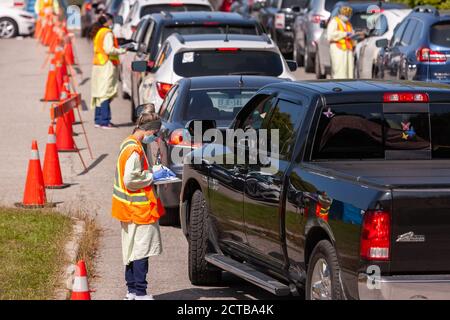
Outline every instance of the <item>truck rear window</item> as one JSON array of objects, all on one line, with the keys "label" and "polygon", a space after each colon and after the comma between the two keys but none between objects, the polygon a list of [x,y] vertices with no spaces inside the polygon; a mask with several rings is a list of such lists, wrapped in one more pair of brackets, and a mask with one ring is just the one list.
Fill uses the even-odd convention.
[{"label": "truck rear window", "polygon": [[428,113],[428,106],[425,107],[426,112],[422,111],[406,112],[387,111],[382,104],[354,104],[350,105],[328,106],[321,111],[313,146],[312,160],[345,159],[359,160],[368,159],[396,159],[400,160],[441,158],[450,159],[450,104],[430,104]]},{"label": "truck rear window", "polygon": [[148,5],[141,8],[140,15],[141,18],[146,15],[150,14],[159,13],[163,11],[170,12],[175,12],[198,11],[211,11],[211,8],[209,6],[192,4],[181,4],[175,3],[177,4],[160,4]]},{"label": "truck rear window", "polygon": [[433,44],[446,47],[450,47],[450,21],[448,21],[448,22],[436,24],[431,27],[430,32],[430,40]]},{"label": "truck rear window", "polygon": [[275,76],[279,76],[283,71],[283,67],[280,55],[274,52],[267,51],[241,50],[237,49],[233,51],[228,51],[232,48],[224,48],[224,51],[220,51],[220,49],[214,50],[190,51],[177,53],[174,58],[174,70],[177,75],[184,77],[188,77],[237,74]]}]

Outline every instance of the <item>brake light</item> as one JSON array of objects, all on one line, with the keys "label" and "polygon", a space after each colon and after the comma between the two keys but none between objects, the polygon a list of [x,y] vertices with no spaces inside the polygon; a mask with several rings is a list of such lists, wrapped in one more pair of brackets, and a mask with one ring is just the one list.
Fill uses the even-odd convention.
[{"label": "brake light", "polygon": [[88,12],[89,11],[92,9],[92,4],[90,3],[86,3],[85,8]]},{"label": "brake light", "polygon": [[310,21],[311,22],[317,24],[318,24],[325,18],[321,15],[315,14],[311,16]]},{"label": "brake light", "polygon": [[443,53],[438,51],[434,51],[428,48],[420,48],[416,53],[417,59],[421,62],[446,62],[447,60],[446,55]]},{"label": "brake light", "polygon": [[239,48],[217,48],[216,50],[220,52],[236,52],[240,50]]},{"label": "brake light", "polygon": [[156,85],[158,93],[162,100],[163,99],[164,99],[170,89],[171,89],[172,85],[168,83],[158,82],[157,81]]},{"label": "brake light", "polygon": [[152,60],[148,60],[147,62],[147,66],[150,68],[153,68],[155,64],[156,63]]},{"label": "brake light", "polygon": [[393,103],[412,102],[428,102],[429,100],[428,94],[424,93],[384,93],[383,101],[386,103]]},{"label": "brake light", "polygon": [[169,4],[171,7],[179,7],[184,5],[184,3],[180,2],[173,2]]},{"label": "brake light", "polygon": [[[190,134],[184,129],[175,129],[170,135],[169,139],[168,144],[173,146],[184,147],[188,146],[191,147]],[[193,143],[192,146],[193,148],[197,148],[201,146],[201,144],[199,143]]]},{"label": "brake light", "polygon": [[278,29],[284,29],[285,27],[285,14],[283,13],[277,13],[275,16],[275,28]]},{"label": "brake light", "polygon": [[209,22],[204,22],[203,25],[206,26],[214,26],[219,25],[219,22],[207,21]]},{"label": "brake light", "polygon": [[25,3],[20,1],[15,1],[13,4],[14,7],[20,7],[20,8],[25,6]]},{"label": "brake light", "polygon": [[368,211],[364,214],[360,244],[360,258],[367,260],[389,260],[390,254],[390,216],[388,212],[382,211]]}]

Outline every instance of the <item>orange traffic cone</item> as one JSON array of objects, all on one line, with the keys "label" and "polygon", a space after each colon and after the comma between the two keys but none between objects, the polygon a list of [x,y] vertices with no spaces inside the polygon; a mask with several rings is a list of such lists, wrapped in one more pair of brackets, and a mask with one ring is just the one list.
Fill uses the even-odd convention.
[{"label": "orange traffic cone", "polygon": [[23,203],[16,203],[15,205],[19,207],[28,208],[41,208],[46,206],[46,196],[43,177],[39,156],[37,141],[33,139],[32,144],[31,157],[29,161],[26,181],[23,199]]},{"label": "orange traffic cone", "polygon": [[57,78],[55,66],[55,59],[52,59],[49,70],[47,79],[45,93],[44,98],[40,100],[43,101],[59,101],[60,93],[58,89]]},{"label": "orange traffic cone", "polygon": [[67,74],[67,68],[65,63],[64,54],[61,47],[57,47],[54,59],[55,60],[56,80],[58,88],[58,90],[61,94],[63,88],[63,82],[64,76],[68,75]]},{"label": "orange traffic cone", "polygon": [[53,28],[54,26],[51,18],[50,18],[47,25],[47,29],[43,38],[43,45],[48,46],[49,46],[51,41],[53,37]]},{"label": "orange traffic cone", "polygon": [[72,41],[69,35],[65,38],[67,39],[64,48],[64,52],[66,63],[69,65],[74,65],[75,63],[73,48]]},{"label": "orange traffic cone", "polygon": [[63,181],[60,166],[59,158],[57,150],[56,141],[56,137],[53,129],[53,125],[50,125],[48,132],[48,139],[46,147],[44,161],[43,170],[43,174],[44,184],[46,188],[53,189],[60,189],[65,188],[69,186],[68,184],[64,184]]},{"label": "orange traffic cone", "polygon": [[58,152],[77,152],[78,150],[75,145],[73,138],[73,131],[72,124],[69,118],[68,113],[64,113],[64,115],[57,118],[56,129],[56,143]]},{"label": "orange traffic cone", "polygon": [[[63,84],[61,93],[61,97],[60,99],[61,101],[65,99],[70,98],[71,95],[69,83],[69,78],[66,74],[63,78]],[[74,124],[75,120],[74,110],[72,109],[71,108],[69,112],[68,110],[68,118],[70,123],[73,124]]]},{"label": "orange traffic cone", "polygon": [[86,263],[82,260],[77,263],[76,268],[75,275],[73,283],[72,288],[71,300],[91,300],[89,286],[88,288],[87,273],[85,264]]}]

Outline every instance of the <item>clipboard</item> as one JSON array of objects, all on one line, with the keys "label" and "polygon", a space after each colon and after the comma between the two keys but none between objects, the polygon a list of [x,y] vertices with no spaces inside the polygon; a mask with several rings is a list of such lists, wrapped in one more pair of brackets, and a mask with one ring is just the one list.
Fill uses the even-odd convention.
[{"label": "clipboard", "polygon": [[176,178],[169,178],[167,179],[163,179],[153,182],[152,185],[161,185],[175,183],[181,183],[182,181],[182,179]]}]

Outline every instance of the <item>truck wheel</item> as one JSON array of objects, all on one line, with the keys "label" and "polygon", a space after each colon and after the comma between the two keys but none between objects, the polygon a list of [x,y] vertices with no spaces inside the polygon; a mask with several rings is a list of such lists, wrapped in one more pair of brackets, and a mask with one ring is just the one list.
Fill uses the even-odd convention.
[{"label": "truck wheel", "polygon": [[189,273],[189,278],[192,284],[197,285],[212,285],[219,282],[222,274],[221,270],[214,270],[212,266],[208,265],[205,256],[208,252],[209,243],[208,238],[208,211],[203,194],[200,190],[196,190],[192,197],[190,209],[189,230],[189,237],[188,241],[189,247],[189,261],[188,265]]},{"label": "truck wheel", "polygon": [[330,242],[326,240],[322,240],[317,244],[312,253],[309,262],[307,274],[306,293],[306,299],[311,300],[340,300],[344,298],[341,288],[339,277],[340,270],[336,253],[334,248]]},{"label": "truck wheel", "polygon": [[164,210],[166,211],[166,212],[164,216],[162,216],[159,220],[159,224],[163,226],[177,226],[180,224],[179,217],[179,209],[177,208],[168,208]]}]

